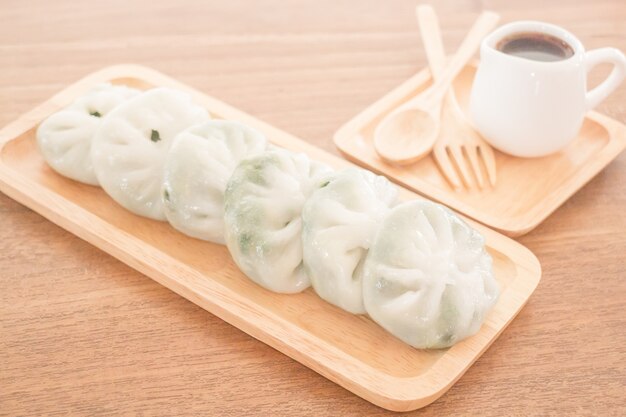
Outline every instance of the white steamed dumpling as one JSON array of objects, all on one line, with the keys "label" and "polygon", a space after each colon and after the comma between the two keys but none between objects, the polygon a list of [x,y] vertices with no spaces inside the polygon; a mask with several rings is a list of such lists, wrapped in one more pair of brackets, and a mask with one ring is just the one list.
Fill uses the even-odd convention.
[{"label": "white steamed dumpling", "polygon": [[163,189],[163,201],[167,219],[174,228],[190,236],[218,243],[224,243],[224,194],[227,182],[235,168],[243,158],[262,153],[266,147],[266,138],[259,132],[238,122],[219,120],[210,120],[184,130],[176,137],[166,158]]},{"label": "white steamed dumpling", "polygon": [[478,331],[486,316],[497,300],[499,293],[498,285],[493,276],[492,259],[486,251],[483,237],[444,206],[430,202],[414,200],[397,206],[386,215],[374,241],[371,246],[364,267],[363,290],[365,308],[370,317],[393,335],[416,348],[441,348],[450,346]]},{"label": "white steamed dumpling", "polygon": [[323,183],[324,179],[332,170],[325,165],[309,159],[305,154],[295,153],[279,149],[275,149],[243,160],[235,170],[228,183],[225,194],[225,206],[224,215],[226,244],[237,265],[248,277],[260,285],[272,291],[283,293],[296,293],[305,289],[311,284],[302,265],[301,216],[302,207],[311,193]]},{"label": "white steamed dumpling", "polygon": [[112,85],[107,83],[99,85],[75,101],[69,106],[53,114],[41,123],[37,130],[36,137],[39,148],[49,166],[62,175],[77,181],[92,185],[99,184],[93,168],[90,152],[93,139],[105,116],[118,105],[139,94],[139,90],[120,85]]},{"label": "white steamed dumpling", "polygon": [[323,186],[314,192],[305,204],[302,215],[303,223],[303,258],[305,267],[314,289],[321,298],[354,314],[365,314],[362,293],[362,282],[363,264],[373,238],[384,216],[397,199],[397,189],[386,178],[358,168],[349,168],[338,172],[329,177]]},{"label": "white steamed dumpling", "polygon": [[118,203],[135,214],[158,220],[166,220],[161,195],[165,158],[176,135],[186,128],[204,121],[208,118],[207,110],[191,102],[191,96],[183,92],[167,88],[156,88],[147,91],[118,106],[104,119],[92,143],[92,156],[95,173],[103,189]]}]

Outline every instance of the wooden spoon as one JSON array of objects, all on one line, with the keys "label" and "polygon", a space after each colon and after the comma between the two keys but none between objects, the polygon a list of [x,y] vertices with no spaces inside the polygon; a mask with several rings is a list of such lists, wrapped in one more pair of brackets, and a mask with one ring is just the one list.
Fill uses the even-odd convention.
[{"label": "wooden spoon", "polygon": [[454,56],[448,63],[438,80],[426,90],[402,105],[386,116],[377,127],[374,134],[374,146],[376,151],[384,160],[398,164],[406,164],[414,162],[426,155],[431,151],[439,133],[442,102],[445,95],[454,79],[472,57],[479,46],[481,41],[492,29],[500,17],[494,12],[483,12],[474,24]]}]

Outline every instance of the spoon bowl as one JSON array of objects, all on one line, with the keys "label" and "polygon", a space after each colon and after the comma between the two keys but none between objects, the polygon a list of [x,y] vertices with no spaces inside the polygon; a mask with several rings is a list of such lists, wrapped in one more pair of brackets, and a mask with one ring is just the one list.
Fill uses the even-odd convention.
[{"label": "spoon bowl", "polygon": [[483,12],[474,24],[454,56],[449,62],[441,74],[429,88],[407,102],[384,118],[374,132],[374,147],[379,156],[388,162],[399,164],[408,164],[416,161],[430,153],[437,138],[440,128],[442,103],[445,95],[454,79],[472,57],[480,45],[482,39],[493,29],[499,18],[498,14],[491,12]]},{"label": "spoon bowl", "polygon": [[[377,126],[374,138],[374,145],[378,153],[383,159],[400,164],[407,164],[416,161],[429,153],[438,137],[439,125],[436,119],[436,115],[417,107],[411,107],[396,111]],[[381,140],[385,141],[379,144]]]}]

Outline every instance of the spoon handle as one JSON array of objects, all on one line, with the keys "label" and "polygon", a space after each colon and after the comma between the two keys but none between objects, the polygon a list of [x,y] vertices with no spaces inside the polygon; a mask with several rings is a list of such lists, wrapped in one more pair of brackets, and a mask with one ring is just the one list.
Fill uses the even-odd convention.
[{"label": "spoon handle", "polygon": [[452,82],[472,57],[480,45],[482,40],[495,26],[500,18],[498,14],[490,11],[485,11],[477,19],[453,57],[445,67],[440,76],[429,90],[430,99],[436,101],[442,99]]}]

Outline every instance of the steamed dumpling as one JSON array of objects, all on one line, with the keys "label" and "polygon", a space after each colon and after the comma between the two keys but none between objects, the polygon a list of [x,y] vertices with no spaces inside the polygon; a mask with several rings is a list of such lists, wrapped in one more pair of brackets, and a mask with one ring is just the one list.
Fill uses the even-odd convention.
[{"label": "steamed dumpling", "polygon": [[499,290],[493,275],[491,258],[485,249],[483,237],[450,211],[441,205],[425,201],[412,201],[396,206],[386,215],[368,254],[364,267],[363,290],[365,308],[372,319],[396,337],[417,348],[441,348],[450,346],[478,331],[487,314],[498,298]]},{"label": "steamed dumpling", "polygon": [[266,139],[261,133],[249,127],[235,121],[212,120],[191,127],[182,132],[175,138],[166,160],[164,173],[163,200],[167,219],[174,228],[190,236],[218,243],[224,243],[224,193],[227,182],[235,168],[243,158],[263,152],[266,146]]},{"label": "steamed dumpling", "polygon": [[305,267],[314,289],[321,298],[354,314],[365,314],[362,295],[362,266],[375,233],[382,219],[396,199],[398,190],[386,178],[358,168],[348,168],[329,177],[326,184],[311,195],[303,208],[303,257]]},{"label": "steamed dumpling", "polygon": [[205,109],[193,103],[189,95],[180,91],[164,88],[156,88],[143,93],[115,108],[103,121],[92,145],[92,156],[95,173],[103,189],[118,203],[135,214],[158,220],[166,220],[161,195],[165,158],[175,136],[187,127],[205,121],[209,117]]},{"label": "steamed dumpling", "polygon": [[53,114],[41,123],[36,134],[38,146],[49,166],[62,175],[77,181],[92,185],[98,185],[98,181],[93,168],[90,152],[93,138],[103,119],[111,110],[130,98],[140,93],[139,90],[120,85],[102,84],[92,90],[61,111]]},{"label": "steamed dumpling", "polygon": [[332,170],[325,165],[311,160],[304,154],[299,154],[277,149],[243,160],[236,168],[227,185],[225,196],[225,235],[227,246],[240,269],[253,281],[270,290],[282,293],[297,293],[311,285],[302,264],[301,219],[302,208],[309,195],[324,181],[324,177]]}]

